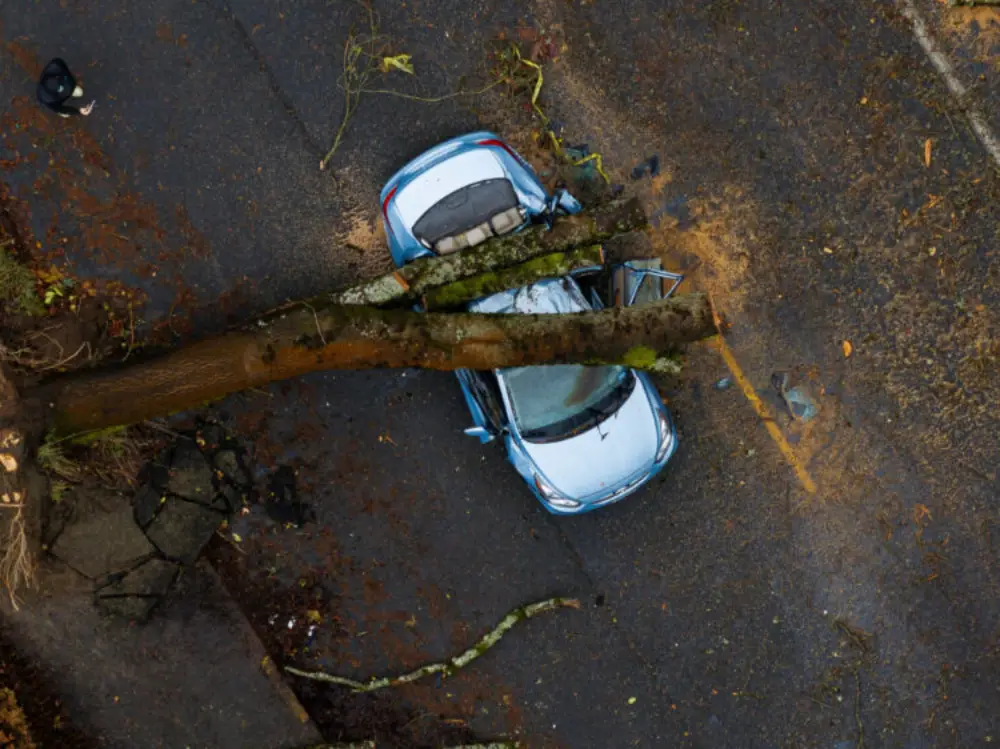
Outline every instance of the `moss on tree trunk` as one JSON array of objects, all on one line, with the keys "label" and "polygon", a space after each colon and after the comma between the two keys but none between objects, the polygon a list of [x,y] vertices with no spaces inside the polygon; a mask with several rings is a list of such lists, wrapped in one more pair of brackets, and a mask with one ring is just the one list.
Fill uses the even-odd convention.
[{"label": "moss on tree trunk", "polygon": [[567,251],[543,255],[512,267],[484,273],[457,281],[428,291],[423,297],[422,304],[429,311],[451,308],[491,294],[524,286],[545,278],[559,278],[579,269],[602,265],[604,261],[604,252],[599,244]]},{"label": "moss on tree trunk", "polygon": [[491,239],[479,246],[450,255],[418,259],[398,270],[324,298],[342,304],[381,306],[395,303],[402,304],[415,302],[430,290],[472,276],[493,272],[519,264],[545,254],[564,252],[578,246],[596,244],[617,235],[646,228],[647,220],[639,200],[631,199],[613,202],[579,214],[560,218],[551,229],[545,226],[533,226],[521,232]]}]

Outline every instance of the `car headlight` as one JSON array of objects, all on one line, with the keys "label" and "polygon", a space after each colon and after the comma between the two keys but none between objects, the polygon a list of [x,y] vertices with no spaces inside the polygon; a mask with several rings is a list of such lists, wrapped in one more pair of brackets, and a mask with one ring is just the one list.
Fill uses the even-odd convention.
[{"label": "car headlight", "polygon": [[574,509],[580,507],[581,503],[563,496],[550,484],[537,474],[534,474],[534,484],[541,496],[549,503],[555,507],[566,509]]},{"label": "car headlight", "polygon": [[674,432],[669,417],[665,414],[663,410],[658,408],[656,411],[658,428],[659,444],[655,457],[655,462],[662,462],[673,446],[674,440]]}]

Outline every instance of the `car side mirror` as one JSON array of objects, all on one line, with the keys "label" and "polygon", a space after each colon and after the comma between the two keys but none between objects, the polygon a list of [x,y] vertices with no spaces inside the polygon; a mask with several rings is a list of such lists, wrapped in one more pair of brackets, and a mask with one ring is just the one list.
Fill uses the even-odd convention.
[{"label": "car side mirror", "polygon": [[469,436],[478,438],[481,443],[485,444],[494,440],[495,436],[482,426],[474,426],[464,430],[464,433]]}]

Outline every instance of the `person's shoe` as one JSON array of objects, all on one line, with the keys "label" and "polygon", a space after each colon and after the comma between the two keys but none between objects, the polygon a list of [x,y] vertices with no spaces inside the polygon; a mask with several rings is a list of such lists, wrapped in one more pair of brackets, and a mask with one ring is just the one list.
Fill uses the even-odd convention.
[{"label": "person's shoe", "polygon": [[80,113],[85,116],[89,115],[93,109],[96,103],[96,100],[93,100],[90,104],[80,109]]}]

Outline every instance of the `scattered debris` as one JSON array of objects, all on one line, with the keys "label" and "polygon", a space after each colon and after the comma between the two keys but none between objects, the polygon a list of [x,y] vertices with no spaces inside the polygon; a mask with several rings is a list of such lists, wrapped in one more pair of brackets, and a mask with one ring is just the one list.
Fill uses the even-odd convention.
[{"label": "scattered debris", "polygon": [[772,374],[771,384],[781,397],[793,418],[802,422],[807,422],[815,418],[819,411],[819,406],[811,395],[807,386],[799,385],[789,388],[789,374],[782,372]]},{"label": "scattered debris", "polygon": [[721,391],[728,389],[732,384],[732,378],[727,376],[718,380],[714,385],[714,389]]},{"label": "scattered debris", "polygon": [[564,148],[562,139],[556,132],[549,117],[545,113],[538,102],[544,83],[544,75],[542,67],[539,63],[524,57],[516,44],[512,44],[497,55],[496,78],[495,83],[506,83],[513,94],[531,90],[529,101],[532,109],[540,119],[544,132],[544,140],[550,144],[557,156],[575,167],[592,163],[594,169],[608,185],[611,181],[603,168],[603,159],[600,153],[591,151],[585,146],[586,154],[580,155],[580,147]]},{"label": "scattered debris", "polygon": [[493,646],[512,628],[519,622],[545,612],[561,608],[580,608],[580,600],[555,597],[543,601],[516,608],[505,616],[497,626],[483,637],[472,647],[445,662],[428,664],[413,671],[402,675],[390,677],[374,677],[367,682],[363,682],[323,672],[308,672],[286,665],[285,670],[290,673],[305,678],[346,686],[357,692],[367,692],[413,682],[434,673],[450,676],[482,655]]},{"label": "scattered debris", "polygon": [[654,154],[634,167],[631,172],[631,179],[638,180],[647,174],[653,177],[660,175],[660,162],[658,154]]},{"label": "scattered debris", "polygon": [[853,345],[850,341],[845,339],[842,343],[842,347],[843,353],[845,358],[849,358],[853,352]]},{"label": "scattered debris", "polygon": [[501,82],[497,80],[478,90],[468,91],[461,90],[436,97],[426,97],[389,89],[373,88],[372,83],[378,73],[385,74],[397,71],[414,76],[415,71],[410,54],[389,54],[392,43],[390,38],[380,33],[378,16],[369,2],[364,2],[364,7],[367,13],[367,29],[360,33],[352,28],[345,42],[343,53],[343,69],[338,84],[344,95],[344,110],[332,146],[320,161],[319,168],[324,170],[339,148],[348,126],[364,94],[382,94],[425,103],[434,103],[461,96],[474,96],[484,93]]},{"label": "scattered debris", "polygon": [[932,138],[927,138],[924,145],[924,159],[925,167],[928,168],[931,166],[932,158]]}]

